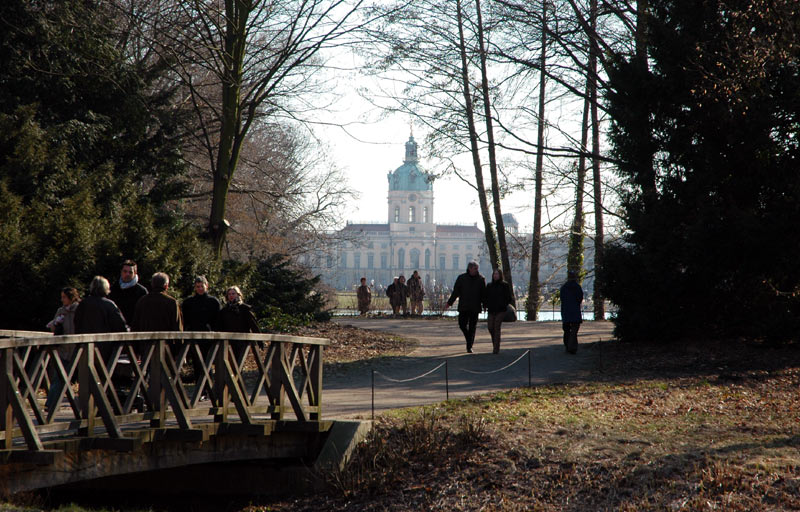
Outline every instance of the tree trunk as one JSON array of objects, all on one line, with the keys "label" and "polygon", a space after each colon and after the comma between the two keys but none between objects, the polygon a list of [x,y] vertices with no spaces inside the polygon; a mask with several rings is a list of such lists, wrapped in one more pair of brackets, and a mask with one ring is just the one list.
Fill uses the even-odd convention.
[{"label": "tree trunk", "polygon": [[486,50],[484,38],[481,7],[480,0],[475,0],[477,16],[477,25],[481,70],[481,84],[484,107],[484,112],[487,135],[491,182],[495,222],[502,265],[506,281],[513,287],[512,269],[506,239],[504,221],[502,217],[501,198],[495,147],[488,76]]},{"label": "tree trunk", "polygon": [[591,0],[590,9],[592,32],[590,36],[590,97],[592,130],[593,186],[595,218],[595,277],[593,299],[594,318],[602,321],[605,317],[604,303],[601,291],[602,284],[600,280],[601,272],[597,271],[602,267],[604,248],[604,234],[602,200],[602,191],[600,173],[599,125],[597,99],[597,55],[598,49],[596,41],[597,13],[597,0]]},{"label": "tree trunk", "polygon": [[221,258],[228,224],[225,219],[226,205],[229,187],[237,166],[241,147],[241,123],[240,100],[242,81],[242,67],[244,58],[247,21],[250,12],[236,0],[226,0],[225,5],[227,19],[224,46],[224,53],[219,56],[224,61],[224,76],[222,82],[222,110],[219,147],[214,174],[211,211],[209,220],[208,233],[217,258]]},{"label": "tree trunk", "polygon": [[587,93],[584,100],[581,130],[580,149],[581,153],[578,160],[577,168],[575,206],[575,212],[570,234],[567,267],[569,271],[574,271],[578,275],[579,283],[583,279],[583,266],[585,214],[583,204],[583,196],[585,192],[586,166],[586,157],[588,141],[590,104],[588,92],[590,81],[587,77],[586,86]]},{"label": "tree trunk", "polygon": [[[646,113],[647,109],[643,110],[639,123],[644,133],[649,134],[647,138],[648,144],[640,150],[640,164],[646,177],[642,185],[646,207],[656,200],[657,188],[652,146],[650,142],[652,135],[652,130],[649,118]],[[635,60],[636,69],[643,76],[649,72],[647,57],[648,0],[639,0],[636,7]]]},{"label": "tree trunk", "polygon": [[547,4],[545,0],[542,5],[542,22],[540,68],[539,99],[538,112],[537,152],[535,174],[534,211],[534,219],[531,254],[531,267],[528,291],[528,298],[526,306],[528,321],[534,321],[538,319],[539,303],[539,274],[541,243],[542,204],[542,185],[544,142],[545,104],[545,92],[546,82],[545,78],[547,31]]},{"label": "tree trunk", "polygon": [[475,127],[474,114],[468,70],[461,0],[456,1],[459,38],[459,48],[461,60],[461,74],[463,93],[465,101],[465,112],[467,120],[470,139],[471,150],[482,217],[484,222],[485,234],[491,262],[493,268],[497,268],[500,260],[497,243],[486,196],[479,150],[477,132]]}]

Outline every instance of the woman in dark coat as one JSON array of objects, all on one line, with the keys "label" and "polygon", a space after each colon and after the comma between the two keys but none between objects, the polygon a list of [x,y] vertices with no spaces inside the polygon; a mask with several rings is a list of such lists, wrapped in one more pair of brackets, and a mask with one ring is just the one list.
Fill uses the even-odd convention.
[{"label": "woman in dark coat", "polygon": [[503,273],[501,269],[495,269],[492,274],[492,279],[486,288],[486,300],[485,304],[488,312],[487,319],[488,328],[491,335],[494,355],[499,353],[501,338],[501,325],[507,310],[508,305],[515,305],[515,300],[512,288],[504,279]]},{"label": "woman in dark coat", "polygon": [[[243,301],[243,297],[241,291],[238,286],[232,286],[227,289],[225,293],[226,303],[219,314],[219,331],[226,332],[249,333],[261,333],[251,307]],[[246,349],[246,342],[234,342],[233,347],[237,362],[240,361]]]}]

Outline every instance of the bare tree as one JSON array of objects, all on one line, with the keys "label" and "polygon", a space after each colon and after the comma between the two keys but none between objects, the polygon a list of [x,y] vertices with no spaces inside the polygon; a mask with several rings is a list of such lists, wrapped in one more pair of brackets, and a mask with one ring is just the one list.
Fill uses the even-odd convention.
[{"label": "bare tree", "polygon": [[324,90],[319,75],[325,67],[322,57],[324,51],[345,44],[355,28],[353,20],[363,0],[168,0],[148,2],[145,16],[142,9],[132,8],[135,0],[117,0],[121,11],[135,19],[128,26],[144,35],[162,60],[170,64],[187,91],[186,100],[196,112],[198,143],[207,159],[212,178],[210,209],[207,227],[209,238],[219,257],[223,248],[227,230],[226,209],[228,199],[249,133],[262,123],[285,119],[305,123],[307,113],[324,105],[314,104]]}]

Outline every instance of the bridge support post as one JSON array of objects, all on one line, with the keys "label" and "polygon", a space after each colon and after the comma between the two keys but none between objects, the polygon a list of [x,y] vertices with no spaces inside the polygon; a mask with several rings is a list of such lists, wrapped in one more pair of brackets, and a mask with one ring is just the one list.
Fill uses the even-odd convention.
[{"label": "bridge support post", "polygon": [[149,393],[151,402],[157,414],[155,418],[151,419],[151,427],[162,428],[166,426],[166,396],[162,379],[162,369],[164,358],[164,353],[166,344],[164,340],[157,340],[155,344],[154,352],[151,358],[149,376],[150,380],[149,387]]},{"label": "bridge support post", "polygon": [[230,395],[226,383],[226,358],[228,358],[229,346],[229,340],[220,340],[215,362],[214,383],[214,394],[217,400],[216,406],[218,411],[214,416],[214,423],[228,423],[228,408],[230,399]]},{"label": "bridge support post", "polygon": [[11,449],[13,441],[13,409],[8,395],[10,391],[9,377],[13,375],[13,349],[2,349],[2,359],[3,377],[0,381],[0,422],[2,422],[2,427],[5,433],[4,443],[3,444],[5,449]]},{"label": "bridge support post", "polygon": [[87,427],[79,429],[79,435],[89,437],[93,437],[96,424],[96,414],[95,410],[94,397],[90,390],[91,385],[90,381],[91,377],[90,367],[93,367],[95,363],[95,343],[89,342],[84,345],[80,356],[79,371],[79,400],[81,417],[87,421]]}]

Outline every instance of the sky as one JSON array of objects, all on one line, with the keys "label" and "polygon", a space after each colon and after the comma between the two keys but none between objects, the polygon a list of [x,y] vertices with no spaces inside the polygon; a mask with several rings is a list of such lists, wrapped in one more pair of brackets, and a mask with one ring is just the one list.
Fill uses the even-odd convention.
[{"label": "sky", "polygon": [[[388,187],[387,174],[402,165],[405,154],[405,144],[412,130],[420,150],[420,166],[424,169],[431,169],[435,164],[426,157],[422,142],[426,134],[413,125],[409,117],[397,114],[376,122],[350,124],[346,128],[328,127],[316,132],[329,147],[331,156],[344,173],[358,198],[348,203],[342,222],[387,222],[387,205]],[[434,222],[441,224],[476,224],[483,229],[476,191],[455,176],[445,176],[434,181]],[[518,192],[503,201],[504,212],[513,212],[522,226],[532,224],[532,210],[520,212],[527,201],[527,192]],[[471,162],[465,162],[465,169],[471,169]]]}]

